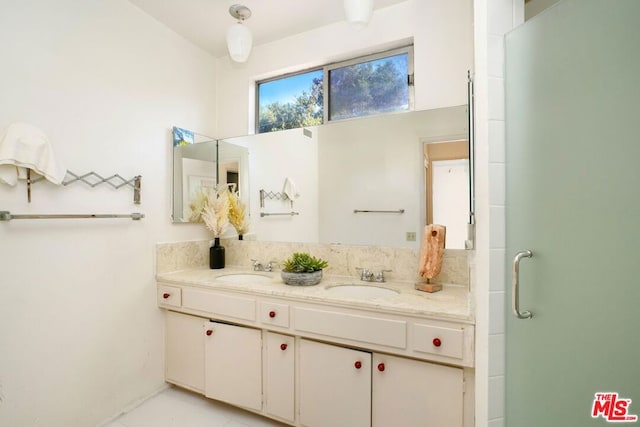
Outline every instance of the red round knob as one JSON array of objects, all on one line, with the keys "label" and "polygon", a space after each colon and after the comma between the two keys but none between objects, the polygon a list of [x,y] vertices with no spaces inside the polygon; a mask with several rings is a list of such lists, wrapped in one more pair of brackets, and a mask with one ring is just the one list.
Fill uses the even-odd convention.
[{"label": "red round knob", "polygon": [[213,330],[210,330],[210,329],[206,331],[206,335],[209,336],[211,336],[213,332]]},{"label": "red round knob", "polygon": [[287,345],[286,343],[282,343],[280,346],[280,349],[283,351],[287,349]]},{"label": "red round knob", "polygon": [[438,338],[434,338],[433,341],[433,345],[436,347],[440,347],[442,343],[440,339]]},{"label": "red round knob", "polygon": [[379,363],[377,367],[377,369],[381,372],[383,372],[385,369],[385,364],[383,363]]},{"label": "red round knob", "polygon": [[276,317],[276,312],[274,311],[270,311],[269,313],[269,317],[272,318]]},{"label": "red round knob", "polygon": [[168,299],[170,296],[170,294],[168,293],[164,293],[163,296],[164,299]]},{"label": "red round knob", "polygon": [[354,365],[356,369],[360,369],[362,366],[362,365],[361,361],[356,361],[354,364]]}]

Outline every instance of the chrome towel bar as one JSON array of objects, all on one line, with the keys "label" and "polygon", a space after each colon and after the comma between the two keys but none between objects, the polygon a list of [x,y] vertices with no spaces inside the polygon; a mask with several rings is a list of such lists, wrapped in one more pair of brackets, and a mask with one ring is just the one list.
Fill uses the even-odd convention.
[{"label": "chrome towel bar", "polygon": [[121,214],[30,214],[14,215],[7,211],[0,211],[0,221],[7,221],[15,219],[84,219],[88,218],[97,219],[109,218],[107,219],[118,218],[128,218],[134,220],[139,220],[145,217],[145,215],[141,213]]},{"label": "chrome towel bar", "polygon": [[403,214],[405,211],[405,209],[391,210],[361,210],[355,209],[354,208],[353,213],[394,213]]},{"label": "chrome towel bar", "polygon": [[299,215],[299,212],[295,212],[291,211],[293,212],[279,213],[268,213],[262,212],[260,213],[260,217],[271,216],[290,216]]}]

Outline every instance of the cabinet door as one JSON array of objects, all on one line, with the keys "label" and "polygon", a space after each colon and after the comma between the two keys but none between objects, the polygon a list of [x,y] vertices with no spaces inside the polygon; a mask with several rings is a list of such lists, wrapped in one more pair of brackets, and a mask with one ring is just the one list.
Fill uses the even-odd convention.
[{"label": "cabinet door", "polygon": [[294,421],[295,373],[295,342],[294,337],[268,332],[264,336],[265,353],[264,376],[263,374],[265,410],[267,414],[292,422]]},{"label": "cabinet door", "polygon": [[204,325],[205,331],[205,393],[207,397],[227,402],[236,405],[256,410],[261,410],[262,404],[262,380],[261,330],[207,321]]},{"label": "cabinet door", "polygon": [[204,358],[203,319],[199,317],[168,311],[165,314],[165,381],[204,393]]},{"label": "cabinet door", "polygon": [[300,404],[299,411],[300,421],[303,426],[314,427],[369,427],[371,420],[371,353],[364,352],[306,340],[301,340],[299,344]]},{"label": "cabinet door", "polygon": [[462,369],[450,367],[393,356],[374,354],[373,360],[372,391],[372,427],[400,426],[407,427],[463,427],[463,374]]}]

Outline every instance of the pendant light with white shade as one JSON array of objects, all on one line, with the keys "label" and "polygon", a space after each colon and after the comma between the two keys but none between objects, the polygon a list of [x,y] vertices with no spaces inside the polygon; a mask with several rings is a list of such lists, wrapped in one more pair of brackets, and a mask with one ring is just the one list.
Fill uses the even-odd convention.
[{"label": "pendant light with white shade", "polygon": [[344,0],[344,9],[347,22],[354,28],[358,30],[362,29],[367,26],[372,14],[374,0]]},{"label": "pendant light with white shade", "polygon": [[231,59],[236,62],[246,62],[250,54],[252,47],[252,35],[250,30],[244,25],[244,21],[251,16],[251,11],[247,6],[236,4],[230,7],[229,10],[230,15],[238,20],[238,22],[230,27],[227,33],[227,46]]}]

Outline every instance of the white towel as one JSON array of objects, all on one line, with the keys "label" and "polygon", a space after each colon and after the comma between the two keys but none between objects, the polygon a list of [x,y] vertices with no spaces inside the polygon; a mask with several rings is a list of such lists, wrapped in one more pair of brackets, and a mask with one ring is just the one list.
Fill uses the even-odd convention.
[{"label": "white towel", "polygon": [[12,186],[16,185],[18,179],[27,179],[26,168],[31,169],[49,181],[55,184],[61,184],[66,174],[66,169],[62,167],[56,162],[52,147],[44,132],[32,125],[25,123],[12,123],[0,138],[0,183],[4,183]]},{"label": "white towel", "polygon": [[293,201],[293,199],[299,197],[300,195],[295,184],[290,177],[286,177],[284,182],[283,191],[282,191],[289,199]]}]

